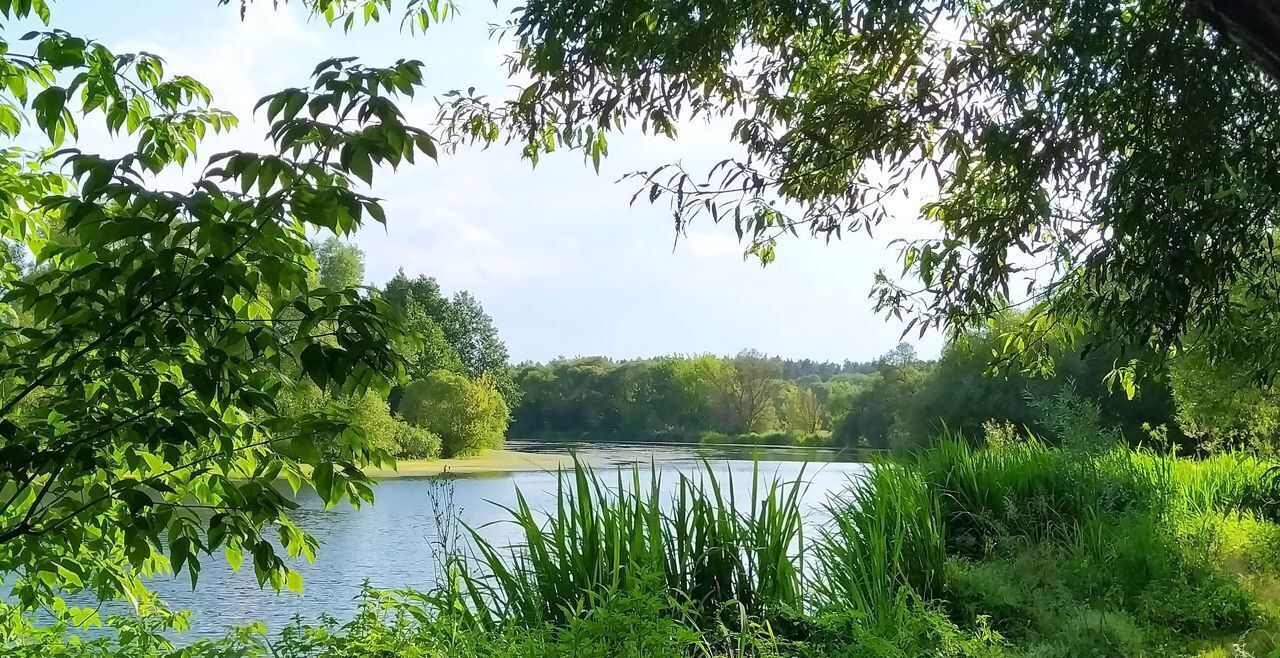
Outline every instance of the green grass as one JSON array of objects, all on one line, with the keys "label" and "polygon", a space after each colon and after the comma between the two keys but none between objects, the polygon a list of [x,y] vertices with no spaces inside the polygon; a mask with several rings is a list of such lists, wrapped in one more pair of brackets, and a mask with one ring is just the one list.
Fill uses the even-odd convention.
[{"label": "green grass", "polygon": [[829,504],[832,522],[824,527],[813,549],[819,569],[812,585],[814,602],[819,610],[847,610],[871,620],[879,628],[893,622],[903,591],[929,601],[941,591],[944,558],[942,524],[939,502],[916,473],[889,463],[881,463],[872,472],[865,483],[851,491],[847,499]]}]

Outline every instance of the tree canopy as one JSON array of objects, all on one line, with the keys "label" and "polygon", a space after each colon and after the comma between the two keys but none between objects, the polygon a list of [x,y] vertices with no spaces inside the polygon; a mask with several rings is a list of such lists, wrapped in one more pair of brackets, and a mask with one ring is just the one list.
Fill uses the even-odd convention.
[{"label": "tree canopy", "polygon": [[[729,223],[763,261],[772,260],[781,235],[803,231],[829,237],[871,230],[901,213],[891,199],[912,194],[937,235],[903,244],[902,275],[878,277],[873,295],[878,308],[922,329],[944,327],[956,335],[1015,303],[1035,310],[1009,343],[1009,352],[1030,352],[1050,327],[1068,327],[1085,341],[1150,347],[1157,359],[1201,329],[1242,322],[1243,308],[1276,309],[1277,262],[1271,240],[1280,206],[1280,117],[1275,70],[1277,12],[1267,3],[1088,0],[1081,2],[846,2],[702,0],[664,7],[624,0],[533,0],[516,8],[501,33],[515,36],[510,72],[520,85],[508,99],[461,93],[441,112],[452,143],[515,141],[533,161],[555,149],[580,148],[596,163],[608,152],[608,135],[631,127],[673,138],[681,124],[703,117],[724,117],[739,148],[705,173],[670,164],[637,174],[638,197],[670,201],[679,231],[700,218]],[[1278,361],[1269,354],[1252,364],[1270,373]],[[1252,323],[1276,327],[1273,311]]]},{"label": "tree canopy", "polygon": [[[0,133],[15,143],[47,145],[0,149],[0,238],[34,261],[22,269],[11,259],[0,270],[0,569],[21,606],[46,606],[64,595],[90,589],[101,598],[142,598],[141,577],[169,570],[196,578],[203,558],[223,552],[236,567],[248,552],[259,581],[278,587],[299,585],[276,551],[311,556],[316,543],[288,518],[296,503],[272,485],[279,478],[314,489],[327,504],[370,500],[370,484],[361,469],[389,458],[353,419],[360,408],[328,403],[313,413],[282,415],[277,402],[302,377],[334,395],[360,401],[384,394],[406,371],[392,346],[404,333],[389,305],[345,286],[315,286],[317,263],[308,236],[323,231],[343,235],[386,216],[379,201],[367,193],[377,166],[393,167],[437,154],[435,139],[407,123],[395,105],[422,83],[421,64],[410,59],[375,68],[342,58],[320,62],[309,83],[264,97],[257,108],[269,124],[270,151],[197,155],[202,137],[234,127],[236,118],[211,106],[210,91],[191,77],[170,74],[154,54],[113,52],[101,43],[51,27],[0,45]],[[133,146],[121,157],[108,158],[70,148],[84,121],[101,121],[111,135]],[[30,19],[53,25],[52,8],[41,0],[0,0],[0,23]],[[196,165],[189,187],[158,189],[153,175],[182,164]],[[313,437],[343,437],[322,451]],[[91,607],[73,613],[81,623],[97,614]]]}]

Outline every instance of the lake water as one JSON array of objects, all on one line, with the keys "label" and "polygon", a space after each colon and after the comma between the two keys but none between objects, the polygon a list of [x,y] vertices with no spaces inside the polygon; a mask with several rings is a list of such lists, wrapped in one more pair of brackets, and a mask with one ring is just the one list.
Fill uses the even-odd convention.
[{"label": "lake water", "polygon": [[[182,640],[221,636],[229,626],[263,620],[273,633],[297,614],[311,620],[324,611],[344,620],[352,616],[363,581],[384,589],[411,587],[425,589],[436,583],[441,528],[437,525],[437,500],[448,491],[458,518],[493,541],[505,545],[516,535],[505,511],[498,506],[513,504],[517,487],[536,509],[554,509],[556,475],[549,471],[394,478],[381,481],[375,490],[376,503],[357,510],[345,504],[326,511],[313,495],[300,494],[295,520],[321,543],[316,561],[292,564],[304,579],[304,594],[285,592],[277,594],[259,589],[249,562],[233,573],[224,561],[205,559],[196,591],[191,590],[188,577],[152,581],[169,606],[193,612],[192,628]],[[741,499],[748,495],[756,454],[762,476],[807,482],[802,503],[816,520],[822,503],[865,473],[867,466],[837,452],[788,449],[740,449],[595,443],[573,446],[581,458],[601,472],[611,474],[614,466],[641,465],[646,474],[652,463],[664,488],[673,489],[680,473],[697,474],[706,459],[717,475],[733,477]],[[512,442],[508,447],[525,451],[567,450],[567,446]]]}]

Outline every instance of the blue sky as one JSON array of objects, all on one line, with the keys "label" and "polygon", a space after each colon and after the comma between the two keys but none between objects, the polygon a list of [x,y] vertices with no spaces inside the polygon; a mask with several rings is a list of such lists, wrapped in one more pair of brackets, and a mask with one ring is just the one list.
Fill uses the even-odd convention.
[{"label": "blue sky", "polygon": [[[896,271],[894,237],[916,237],[926,230],[915,218],[918,201],[904,200],[894,221],[880,228],[873,240],[862,234],[829,244],[797,238],[783,244],[777,262],[766,268],[744,258],[731,226],[695,225],[673,250],[674,233],[667,206],[631,205],[632,184],[614,182],[628,172],[678,160],[697,171],[737,151],[727,142],[727,123],[685,125],[676,141],[639,135],[615,136],[598,176],[576,153],[545,157],[535,170],[510,147],[442,155],[440,161],[378,175],[373,192],[387,200],[388,227],[369,226],[354,238],[367,254],[368,281],[380,284],[399,270],[435,276],[446,290],[471,289],[493,316],[516,361],[599,354],[621,358],[676,353],[733,353],[746,347],[793,358],[870,360],[896,345],[902,326],[874,314],[867,296],[877,269]],[[499,95],[507,88],[501,61],[510,46],[490,40],[487,27],[505,15],[488,0],[463,4],[460,16],[419,36],[399,32],[398,18],[348,34],[305,16],[296,2],[273,10],[271,0],[259,0],[242,22],[236,6],[218,7],[216,0],[63,0],[54,5],[57,26],[98,39],[118,51],[144,50],[164,56],[171,71],[193,75],[212,87],[216,105],[241,117],[241,129],[208,144],[205,154],[231,148],[262,149],[263,126],[249,119],[257,98],[281,88],[304,85],[316,62],[333,55],[355,55],[374,65],[410,57],[425,61],[428,92],[405,107],[412,121],[424,126],[436,113],[431,95],[470,85]],[[116,147],[100,134],[87,133],[81,148],[108,151]],[[916,343],[921,355],[936,355],[941,339],[933,334]]]}]

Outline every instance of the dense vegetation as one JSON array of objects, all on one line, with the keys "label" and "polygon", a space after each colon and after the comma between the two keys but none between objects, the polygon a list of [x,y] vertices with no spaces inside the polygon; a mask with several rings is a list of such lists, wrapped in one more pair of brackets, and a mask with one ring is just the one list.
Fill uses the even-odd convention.
[{"label": "dense vegetation", "polygon": [[[405,383],[393,386],[386,395],[367,393],[357,397],[326,395],[311,380],[301,380],[282,405],[286,414],[316,413],[334,401],[352,407],[352,424],[364,432],[364,442],[402,459],[473,456],[486,449],[501,448],[505,439],[511,405],[520,401],[520,391],[512,380],[507,351],[491,319],[475,297],[464,290],[445,298],[437,281],[425,275],[410,279],[401,271],[381,288],[364,289],[364,294],[386,303],[406,330],[394,347],[405,360]],[[364,288],[364,253],[356,246],[332,237],[314,245],[317,263],[316,280],[325,287],[337,290]],[[322,448],[333,441],[317,436],[315,440]]]},{"label": "dense vegetation", "polygon": [[258,626],[177,651],[155,633],[165,618],[151,618],[151,632],[137,632],[85,646],[67,646],[56,634],[31,638],[18,655],[169,657],[550,656],[819,658],[832,656],[964,658],[1116,656],[1279,656],[1280,602],[1275,597],[1280,528],[1275,522],[1277,487],[1264,462],[1235,453],[1197,462],[1117,444],[1055,447],[1010,434],[981,451],[951,436],[905,462],[883,463],[824,508],[831,520],[812,534],[799,501],[804,483],[772,480],[758,473],[748,483],[717,480],[713,471],[682,476],[674,494],[664,499],[643,469],[610,476],[580,466],[561,475],[561,505],[547,515],[520,503],[511,511],[524,539],[511,548],[474,541],[475,559],[446,558],[449,576],[430,592],[367,593],[360,613],[351,622],[321,621],[314,627],[299,621],[272,637]]},{"label": "dense vegetation", "polygon": [[603,358],[584,358],[518,366],[514,378],[524,395],[513,413],[512,434],[524,438],[609,438],[635,441],[668,440],[738,441],[885,448],[903,451],[926,445],[945,428],[977,441],[991,423],[1029,430],[1054,443],[1072,430],[1045,420],[1056,405],[1083,402],[1096,409],[1101,425],[1115,428],[1130,443],[1210,451],[1232,446],[1267,451],[1277,442],[1280,405],[1272,386],[1248,379],[1248,371],[1222,364],[1213,367],[1194,354],[1170,360],[1164,368],[1147,370],[1146,381],[1130,391],[1109,376],[1126,357],[1124,350],[1097,348],[1085,353],[1060,332],[1046,337],[1041,352],[1053,362],[1052,371],[1031,372],[994,360],[1011,329],[1025,321],[1023,314],[1005,313],[985,328],[960,334],[935,361],[920,360],[906,343],[872,363],[823,363],[785,360],[748,351],[731,358],[673,357],[616,362]]},{"label": "dense vegetation", "polygon": [[514,378],[523,395],[513,414],[512,435],[522,438],[596,438],[636,440],[761,440],[827,443],[833,419],[842,413],[851,397],[876,373],[875,364],[837,364],[784,360],[747,350],[733,358],[699,357],[673,357],[617,362],[604,358],[586,358],[556,361],[545,365],[526,364],[516,368]]}]

